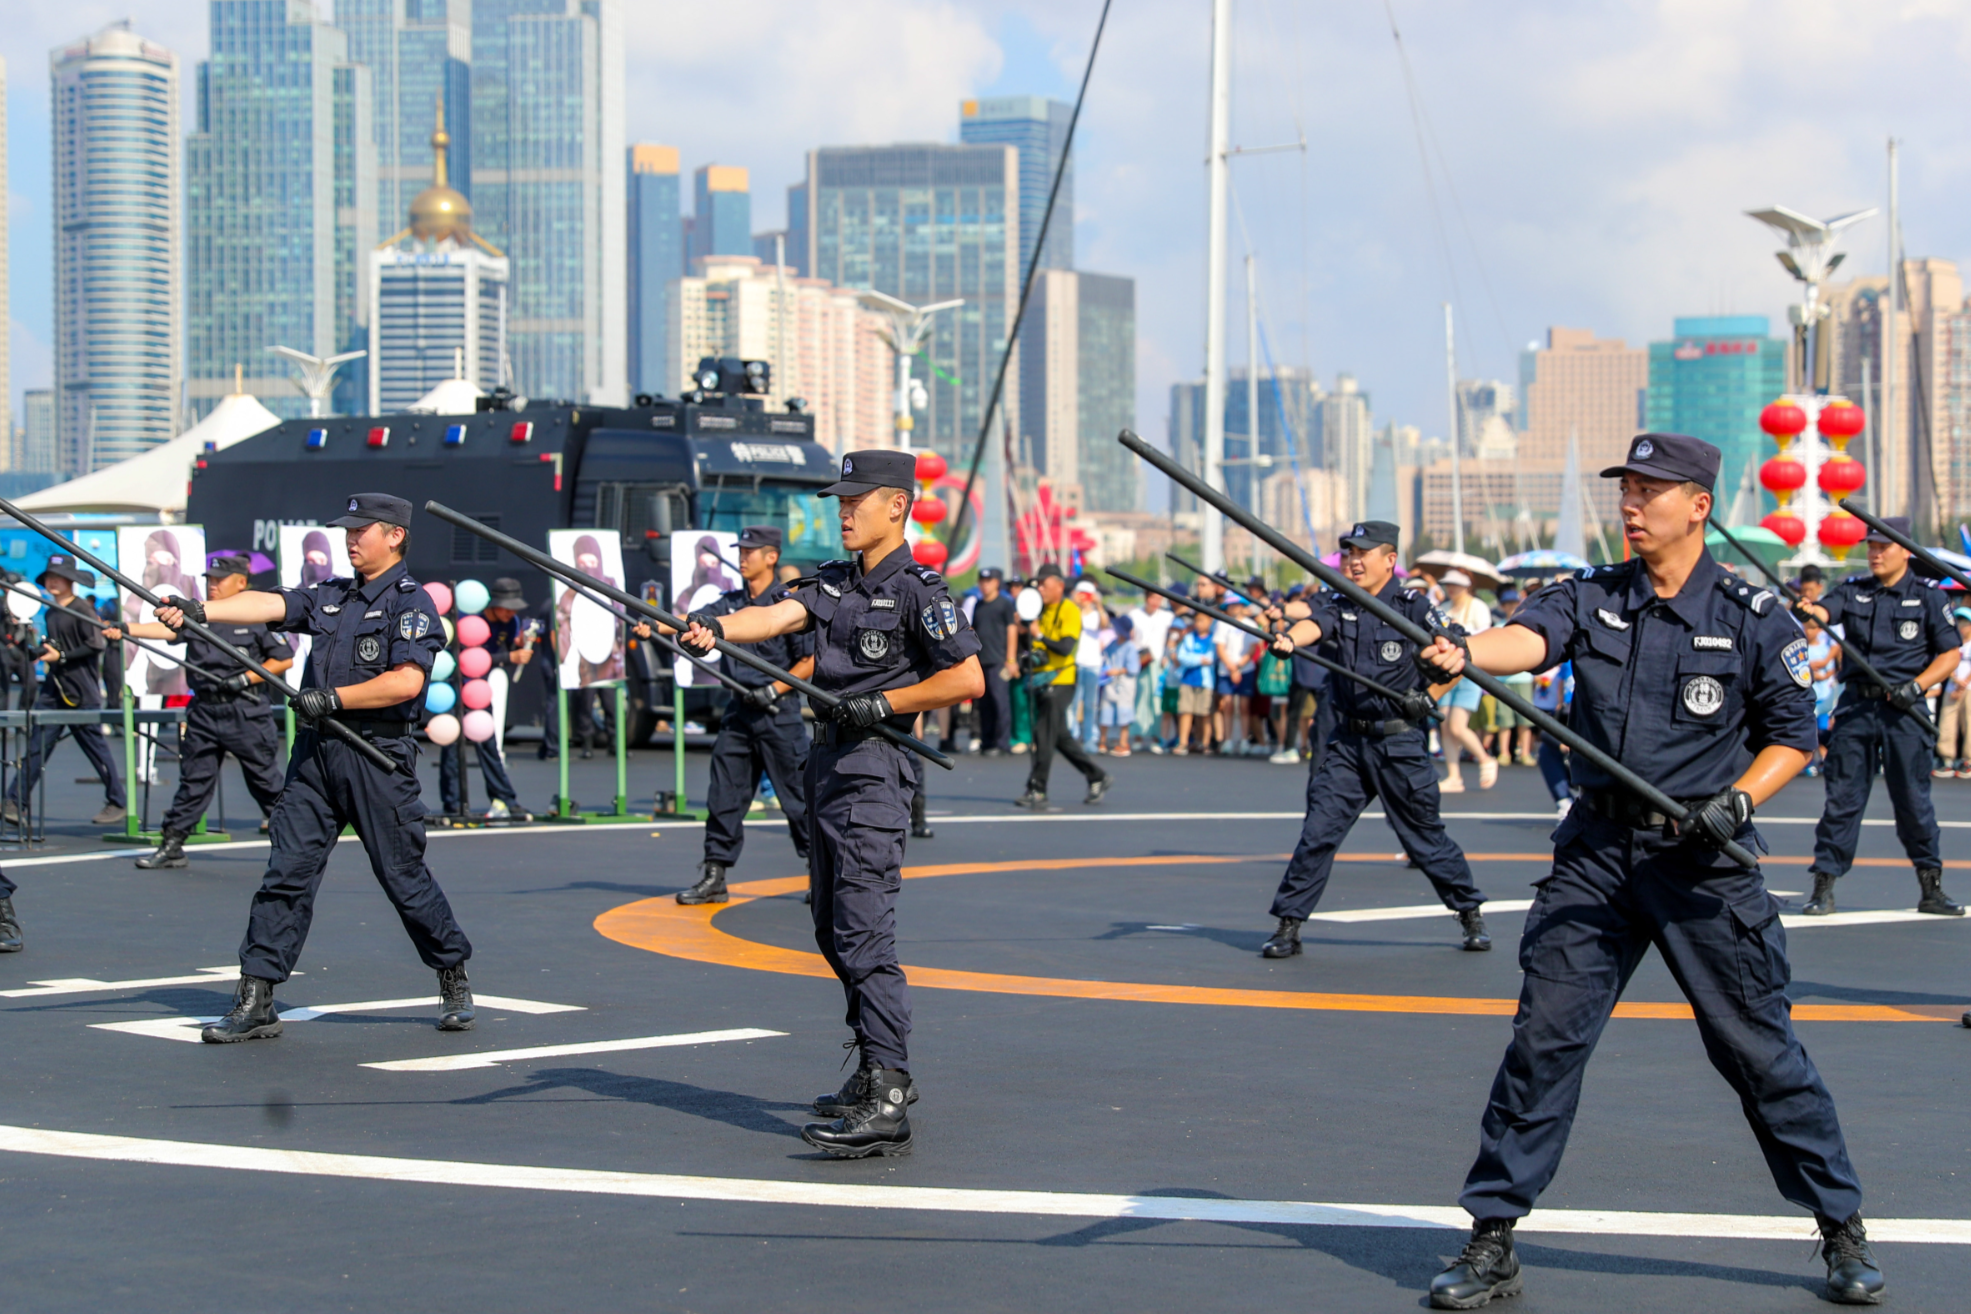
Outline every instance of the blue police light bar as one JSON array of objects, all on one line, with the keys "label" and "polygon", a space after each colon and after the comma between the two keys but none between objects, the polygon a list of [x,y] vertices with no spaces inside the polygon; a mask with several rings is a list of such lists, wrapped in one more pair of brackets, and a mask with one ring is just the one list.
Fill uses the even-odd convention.
[{"label": "blue police light bar", "polygon": [[447,427],[445,431],[443,441],[444,445],[453,446],[463,445],[466,433],[466,426],[462,424],[455,424]]},{"label": "blue police light bar", "polygon": [[317,450],[325,448],[328,432],[325,428],[310,429],[306,434],[305,446],[306,450]]}]

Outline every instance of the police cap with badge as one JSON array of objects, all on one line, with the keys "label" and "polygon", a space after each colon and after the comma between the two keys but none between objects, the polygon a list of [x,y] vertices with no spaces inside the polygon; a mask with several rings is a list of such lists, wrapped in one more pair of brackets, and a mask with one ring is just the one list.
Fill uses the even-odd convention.
[{"label": "police cap with badge", "polygon": [[781,530],[773,526],[759,525],[751,525],[743,527],[736,540],[736,546],[740,549],[748,549],[771,548],[779,551],[783,544],[783,536]]},{"label": "police cap with badge", "polygon": [[1396,547],[1399,541],[1399,529],[1394,523],[1380,520],[1371,520],[1356,523],[1350,531],[1339,539],[1340,546],[1346,549],[1367,549],[1379,546]]},{"label": "police cap with badge", "polygon": [[909,491],[914,490],[916,483],[916,458],[912,452],[880,449],[850,452],[843,456],[839,481],[821,489],[816,495],[821,497],[858,496],[883,487]]},{"label": "police cap with badge", "polygon": [[1675,433],[1642,433],[1632,440],[1626,460],[1621,464],[1603,469],[1600,473],[1602,478],[1613,478],[1628,474],[1680,483],[1691,482],[1710,493],[1714,488],[1721,461],[1721,449],[1698,438]]},{"label": "police cap with badge", "polygon": [[384,493],[360,493],[347,498],[346,514],[328,522],[328,528],[361,529],[375,522],[408,529],[411,523],[412,505],[407,500]]}]

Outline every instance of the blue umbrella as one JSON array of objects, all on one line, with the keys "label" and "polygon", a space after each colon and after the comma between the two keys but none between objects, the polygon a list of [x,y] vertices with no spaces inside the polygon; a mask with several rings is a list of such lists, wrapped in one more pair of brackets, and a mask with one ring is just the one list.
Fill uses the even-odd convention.
[{"label": "blue umbrella", "polygon": [[1509,556],[1498,563],[1496,570],[1503,575],[1517,577],[1541,577],[1571,573],[1588,568],[1591,563],[1570,553],[1542,549]]}]

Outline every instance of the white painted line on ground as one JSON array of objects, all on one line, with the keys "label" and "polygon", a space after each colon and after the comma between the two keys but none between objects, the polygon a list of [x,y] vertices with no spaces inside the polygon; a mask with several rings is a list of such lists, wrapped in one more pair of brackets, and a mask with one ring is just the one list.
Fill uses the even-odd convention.
[{"label": "white painted line on ground", "polygon": [[388,1071],[423,1072],[448,1072],[493,1067],[503,1063],[576,1055],[627,1051],[781,1037],[789,1034],[777,1031],[745,1028],[526,1048],[455,1055],[430,1058],[367,1063],[363,1067]]},{"label": "white painted line on ground", "polygon": [[[1307,920],[1343,923],[1359,923],[1443,917],[1452,917],[1457,915],[1442,904],[1432,904],[1320,912],[1311,913]],[[1527,911],[1532,905],[1533,900],[1494,900],[1483,903],[1481,911],[1490,914]]]},{"label": "white painted line on ground", "polygon": [[104,981],[91,978],[56,979],[30,982],[30,987],[0,991],[0,998],[32,998],[104,991],[135,989],[188,984],[224,984],[238,979],[240,969],[235,965],[196,969],[196,974],[165,977],[112,981]]},{"label": "white painted line on ground", "polygon": [[[1407,1206],[1056,1192],[889,1186],[654,1174],[296,1151],[55,1131],[0,1125],[0,1151],[112,1162],[408,1183],[740,1203],[1054,1217],[1345,1227],[1397,1227],[1464,1232],[1470,1220],[1463,1210],[1448,1206]],[[1541,1209],[1519,1222],[1518,1233],[1772,1240],[1797,1243],[1816,1235],[1809,1217]],[[1873,1242],[1971,1245],[1971,1220],[1870,1218],[1867,1224]]]},{"label": "white painted line on ground", "polygon": [[[200,1043],[199,1030],[219,1018],[174,1016],[113,1023],[89,1024],[92,1029],[156,1038]],[[305,1022],[336,1014],[393,1012],[412,1008],[435,1007],[442,1002],[437,995],[411,998],[299,1007],[280,1011],[279,1016],[285,1022]],[[475,994],[475,1002],[481,1008],[532,1014],[549,1014],[586,1010],[581,1006],[571,1006],[492,995]]]},{"label": "white painted line on ground", "polygon": [[1838,912],[1823,916],[1809,916],[1801,914],[1785,914],[1780,919],[1783,926],[1789,930],[1828,926],[1849,926],[1912,922],[1954,923],[1962,925],[1971,919],[1943,917],[1909,910],[1860,910],[1846,913]]}]

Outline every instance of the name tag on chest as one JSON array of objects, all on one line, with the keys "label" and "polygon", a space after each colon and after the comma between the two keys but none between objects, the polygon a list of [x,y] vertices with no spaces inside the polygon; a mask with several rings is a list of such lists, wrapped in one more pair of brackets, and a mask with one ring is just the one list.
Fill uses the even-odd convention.
[{"label": "name tag on chest", "polygon": [[1734,647],[1734,640],[1728,636],[1695,635],[1692,639],[1692,645],[1694,649],[1704,651],[1732,651]]}]

